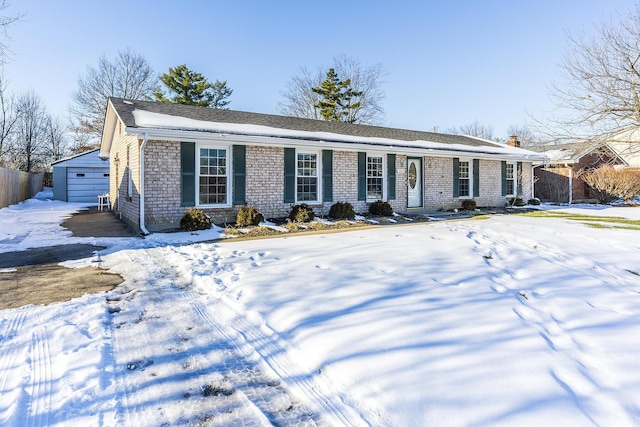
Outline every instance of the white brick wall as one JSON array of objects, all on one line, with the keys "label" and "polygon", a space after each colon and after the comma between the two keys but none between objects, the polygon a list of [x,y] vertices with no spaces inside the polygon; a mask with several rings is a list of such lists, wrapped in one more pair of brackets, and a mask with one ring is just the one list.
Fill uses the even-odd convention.
[{"label": "white brick wall", "polygon": [[[180,206],[180,143],[173,141],[161,141],[149,140],[145,149],[145,220],[147,227],[151,230],[177,226],[187,207]],[[284,149],[279,147],[246,146],[246,201],[249,206],[256,206],[267,218],[286,217],[292,205],[284,202]],[[111,199],[115,208],[121,212],[124,219],[135,227],[139,227],[139,140],[134,137],[117,134],[114,138],[111,155]],[[456,209],[461,206],[461,199],[453,197],[453,159],[425,156],[421,159],[423,163],[423,192],[424,210]],[[363,201],[358,201],[357,152],[334,150],[333,155],[333,202],[311,204],[317,215],[326,215],[334,202],[350,202],[357,213],[366,212],[369,206]],[[480,195],[474,198],[478,206],[504,206],[506,198],[501,195],[501,162],[494,160],[480,160]],[[396,212],[407,211],[407,156],[397,154],[396,159],[396,198],[389,201]],[[236,206],[229,208],[204,209],[218,224],[235,222]],[[526,202],[531,197],[531,163],[523,163],[523,198]],[[127,174],[130,169],[133,179],[133,197],[127,197]],[[127,148],[130,144],[134,149],[127,169]]]}]

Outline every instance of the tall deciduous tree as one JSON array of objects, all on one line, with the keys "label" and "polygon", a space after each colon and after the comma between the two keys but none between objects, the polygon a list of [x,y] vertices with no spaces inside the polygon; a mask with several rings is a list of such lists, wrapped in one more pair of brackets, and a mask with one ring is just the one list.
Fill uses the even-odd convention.
[{"label": "tall deciduous tree", "polygon": [[313,92],[318,94],[322,97],[315,106],[319,109],[322,117],[327,121],[335,121],[353,123],[356,121],[356,116],[353,111],[360,107],[360,102],[353,99],[362,95],[361,92],[354,91],[351,85],[350,79],[341,81],[333,68],[330,68],[326,75],[326,79],[317,87],[312,88]]},{"label": "tall deciduous tree", "polygon": [[157,101],[208,107],[222,109],[226,108],[230,102],[228,99],[231,95],[233,91],[227,85],[226,81],[216,81],[211,84],[202,74],[189,70],[185,64],[169,69],[168,73],[165,73],[160,76],[160,80],[169,92],[169,96],[159,88],[155,90],[154,95]]},{"label": "tall deciduous tree", "polygon": [[352,97],[352,103],[359,103],[358,108],[349,109],[349,114],[346,121],[353,123],[368,124],[382,124],[384,120],[384,109],[382,105],[385,95],[382,85],[385,72],[381,64],[365,67],[355,60],[346,56],[342,55],[334,58],[332,67],[320,67],[314,72],[304,67],[300,68],[299,72],[290,79],[285,90],[281,92],[282,100],[279,104],[280,113],[289,116],[316,119],[323,118],[317,106],[323,96],[313,91],[313,87],[319,87],[326,78],[326,68],[333,68],[336,74],[350,81],[350,85],[353,91],[361,95]]},{"label": "tall deciduous tree", "polygon": [[47,114],[43,104],[39,96],[34,92],[28,92],[19,96],[16,103],[18,116],[13,144],[13,155],[14,167],[22,171],[31,172],[42,171],[46,169],[46,160],[47,160],[45,143],[46,137],[46,126]]},{"label": "tall deciduous tree", "polygon": [[75,136],[76,144],[90,147],[98,143],[104,126],[104,119],[108,97],[119,97],[123,98],[148,100],[153,98],[153,93],[158,83],[154,70],[143,56],[128,49],[117,53],[116,59],[110,60],[103,56],[98,61],[97,66],[89,66],[85,75],[78,79],[78,87],[73,94],[73,102],[70,108]]},{"label": "tall deciduous tree", "polygon": [[0,63],[4,63],[8,54],[11,52],[8,45],[9,36],[8,35],[8,29],[10,25],[21,19],[24,15],[20,14],[10,15],[5,14],[6,9],[10,8],[10,3],[6,0],[0,0]]},{"label": "tall deciduous tree", "polygon": [[559,114],[552,118],[547,129],[550,136],[557,140],[612,140],[636,130],[640,127],[640,6],[637,6],[620,19],[596,26],[592,36],[582,32],[569,36],[569,50],[561,65],[563,79],[553,86],[552,96],[559,109]]},{"label": "tall deciduous tree", "polygon": [[474,121],[473,123],[457,127],[449,128],[448,133],[467,135],[473,136],[484,139],[489,140],[494,140],[494,130],[492,126],[488,125],[484,125],[477,121]]}]

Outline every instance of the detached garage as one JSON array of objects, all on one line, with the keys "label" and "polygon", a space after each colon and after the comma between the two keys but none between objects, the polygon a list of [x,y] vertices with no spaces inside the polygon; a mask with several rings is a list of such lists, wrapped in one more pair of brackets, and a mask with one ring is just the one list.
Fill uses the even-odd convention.
[{"label": "detached garage", "polygon": [[52,163],[53,171],[53,199],[71,202],[93,203],[97,204],[99,194],[107,193],[109,190],[109,165],[108,160],[103,160],[99,158],[99,150],[90,151]]}]

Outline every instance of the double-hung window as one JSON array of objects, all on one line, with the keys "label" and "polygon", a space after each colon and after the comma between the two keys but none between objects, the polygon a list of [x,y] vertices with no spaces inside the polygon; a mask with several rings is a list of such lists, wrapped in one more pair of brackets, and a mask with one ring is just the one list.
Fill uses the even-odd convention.
[{"label": "double-hung window", "polygon": [[297,152],[296,173],[296,200],[300,202],[319,202],[319,158],[318,153],[301,152]]},{"label": "double-hung window", "polygon": [[375,155],[367,155],[366,160],[366,186],[367,192],[366,196],[367,200],[382,200],[384,196],[384,157]]},{"label": "double-hung window", "polygon": [[517,178],[516,165],[513,163],[506,163],[506,170],[505,168],[506,176],[506,192],[507,196],[514,196],[516,193],[516,182]]},{"label": "double-hung window", "polygon": [[460,160],[459,163],[459,173],[458,177],[459,189],[459,197],[472,197],[471,192],[472,185],[471,178],[472,174],[470,161]]},{"label": "double-hung window", "polygon": [[199,146],[197,151],[198,155],[198,205],[230,205],[230,197],[229,160],[229,149],[225,147]]}]

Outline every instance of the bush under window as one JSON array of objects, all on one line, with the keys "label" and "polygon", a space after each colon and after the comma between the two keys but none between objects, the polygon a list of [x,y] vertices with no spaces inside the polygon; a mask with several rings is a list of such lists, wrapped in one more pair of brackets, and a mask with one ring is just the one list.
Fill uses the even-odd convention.
[{"label": "bush under window", "polygon": [[200,209],[194,207],[185,212],[180,222],[180,229],[183,230],[188,231],[205,230],[211,228],[212,224],[210,218]]},{"label": "bush under window", "polygon": [[353,220],[355,217],[355,213],[353,207],[350,203],[346,202],[335,202],[331,207],[329,213],[329,217],[336,219],[346,219]]},{"label": "bush under window", "polygon": [[257,226],[259,225],[259,223],[264,221],[264,216],[260,213],[256,207],[252,206],[250,207],[245,205],[239,208],[236,217],[236,224],[238,227]]},{"label": "bush under window", "polygon": [[291,221],[296,222],[308,222],[312,221],[315,217],[315,213],[314,213],[312,208],[306,204],[302,203],[304,204],[296,205],[292,206],[291,212],[290,212],[288,217]]},{"label": "bush under window", "polygon": [[369,213],[373,215],[382,216],[390,216],[393,214],[393,210],[391,206],[388,202],[377,200],[369,205]]}]

